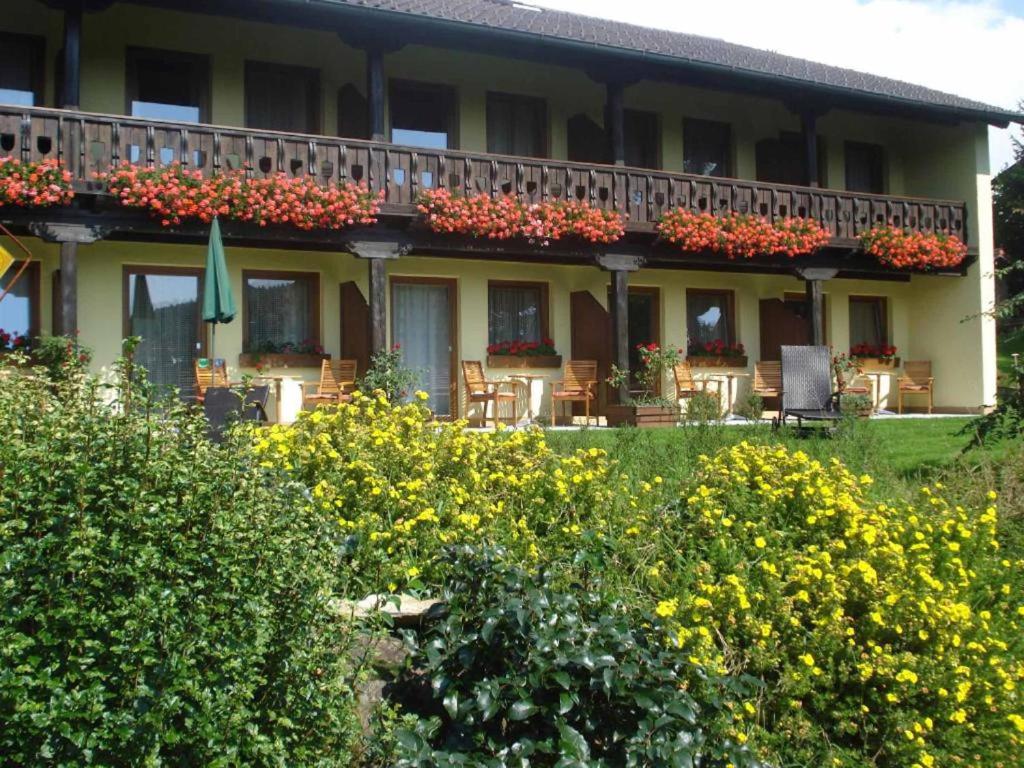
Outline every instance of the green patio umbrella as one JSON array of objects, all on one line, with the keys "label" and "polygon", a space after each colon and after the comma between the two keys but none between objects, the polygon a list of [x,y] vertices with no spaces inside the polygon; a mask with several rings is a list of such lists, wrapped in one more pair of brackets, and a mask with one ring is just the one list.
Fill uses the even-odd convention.
[{"label": "green patio umbrella", "polygon": [[203,320],[212,324],[210,358],[215,360],[215,342],[216,324],[221,323],[229,323],[235,318],[236,306],[228,274],[224,249],[218,220],[215,216],[211,225],[206,264],[202,311]]}]

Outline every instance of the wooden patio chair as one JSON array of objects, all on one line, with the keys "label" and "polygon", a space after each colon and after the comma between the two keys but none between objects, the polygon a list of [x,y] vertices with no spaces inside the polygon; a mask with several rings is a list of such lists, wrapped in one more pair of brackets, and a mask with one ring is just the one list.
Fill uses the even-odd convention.
[{"label": "wooden patio chair", "polygon": [[934,379],[932,372],[931,361],[905,361],[904,366],[904,373],[897,379],[898,389],[898,413],[903,414],[903,401],[905,395],[928,395],[928,413],[931,414],[933,410],[933,389]]},{"label": "wooden patio chair", "polygon": [[676,400],[692,398],[699,393],[706,390],[706,382],[699,382],[695,380],[690,364],[684,361],[680,361],[673,365],[673,372],[676,389]]},{"label": "wooden patio chair", "polygon": [[[585,406],[586,425],[590,425],[591,403],[597,401],[597,360],[571,360],[566,363],[562,380],[553,382],[552,389],[552,426],[556,425],[557,403],[562,402],[583,402]],[[597,418],[595,413],[595,424]]]},{"label": "wooden patio chair", "polygon": [[211,360],[207,358],[200,358],[195,360],[194,366],[196,382],[196,401],[201,403],[205,401],[207,390],[212,387],[228,387],[229,385],[226,363],[223,359],[219,360]]},{"label": "wooden patio chair", "polygon": [[[515,390],[516,382],[491,381],[486,379],[481,361],[462,361],[461,365],[466,391],[467,405],[475,403],[481,404],[483,409],[482,414],[478,420],[480,426],[486,425],[488,403],[493,403],[494,413],[494,425],[496,429],[499,421],[499,408],[501,403],[511,403],[512,409],[512,424],[516,424],[518,419],[517,409],[518,403],[518,394]],[[513,386],[513,392],[500,392],[501,386]]]},{"label": "wooden patio chair", "polygon": [[780,398],[783,394],[782,379],[782,366],[780,361],[760,361],[755,364],[752,393],[764,397]]},{"label": "wooden patio chair", "polygon": [[[303,408],[325,404],[347,402],[351,400],[351,394],[355,387],[357,372],[357,361],[353,359],[338,359],[336,360],[323,360],[321,368],[321,374],[319,382],[303,382],[302,386],[303,394]],[[317,387],[315,391],[310,391],[313,387]]]}]

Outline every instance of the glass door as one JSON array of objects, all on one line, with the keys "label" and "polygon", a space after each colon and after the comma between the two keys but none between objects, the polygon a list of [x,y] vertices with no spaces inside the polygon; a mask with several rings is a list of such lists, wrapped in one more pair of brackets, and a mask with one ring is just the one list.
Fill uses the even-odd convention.
[{"label": "glass door", "polygon": [[455,330],[454,314],[456,290],[454,280],[422,278],[392,278],[392,343],[400,346],[404,364],[419,373],[418,387],[429,394],[428,406],[439,416],[455,416],[454,380]]},{"label": "glass door", "polygon": [[205,335],[201,317],[201,297],[202,269],[171,269],[155,267],[126,267],[124,272],[125,286],[125,334],[142,338],[135,357],[136,362],[146,368],[150,382],[160,385],[177,387],[184,392],[192,393],[195,383],[194,361],[203,354],[205,347]]}]

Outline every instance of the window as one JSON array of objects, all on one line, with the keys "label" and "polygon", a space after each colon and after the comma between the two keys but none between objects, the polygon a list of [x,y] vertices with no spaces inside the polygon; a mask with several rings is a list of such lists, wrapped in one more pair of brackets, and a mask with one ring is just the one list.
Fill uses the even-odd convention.
[{"label": "window", "polygon": [[490,344],[508,341],[540,342],[549,336],[548,323],[548,288],[546,283],[537,283],[490,281],[488,288],[488,335]]},{"label": "window", "polygon": [[456,99],[454,89],[447,86],[398,80],[392,80],[390,84],[390,100],[391,140],[395,143],[410,146],[439,149],[454,148],[458,146],[455,109]]},{"label": "window", "polygon": [[887,321],[887,301],[885,297],[849,296],[849,334],[851,346],[865,344],[875,347],[889,345]]},{"label": "window", "polygon": [[286,351],[287,346],[297,347],[307,342],[318,344],[320,332],[319,301],[319,276],[314,273],[247,271],[243,273],[244,351],[251,353]]},{"label": "window", "polygon": [[499,154],[514,155],[526,157],[546,157],[546,104],[544,99],[517,95],[489,92],[487,96],[487,136],[488,152]]},{"label": "window", "polygon": [[[40,262],[31,262],[0,304],[0,332],[10,335],[11,340],[25,335],[30,340],[36,338],[40,333]],[[23,261],[19,259],[4,273],[0,276],[0,295],[8,288],[17,272],[23,265]]]},{"label": "window", "polygon": [[345,138],[369,139],[369,117],[367,100],[353,84],[346,84],[339,90],[338,101],[338,135]]},{"label": "window", "polygon": [[883,194],[885,190],[884,170],[885,164],[884,148],[879,145],[847,141],[844,146],[845,156],[845,173],[846,189],[850,191]]},{"label": "window", "polygon": [[632,110],[624,110],[624,124],[625,164],[630,167],[653,169],[660,167],[660,132],[658,117],[655,113]]},{"label": "window", "polygon": [[718,177],[727,177],[731,175],[731,126],[727,123],[705,120],[686,118],[683,124],[683,132],[684,172],[698,175]]},{"label": "window", "polygon": [[567,122],[567,153],[569,162],[586,163],[606,163],[608,155],[608,143],[604,129],[584,113],[573,115]]},{"label": "window", "polygon": [[43,103],[43,95],[45,44],[44,38],[35,36],[9,33],[0,33],[0,103],[23,106],[37,106]]},{"label": "window", "polygon": [[692,345],[718,341],[731,345],[736,341],[734,319],[734,296],[731,290],[718,290],[688,289],[686,295],[686,307],[688,344]]},{"label": "window", "polygon": [[[755,146],[756,171],[757,181],[796,185],[806,184],[804,140],[800,132],[782,132],[778,138],[760,140]],[[827,157],[824,140],[819,136],[817,141],[818,155],[818,184],[822,187],[826,186]]]},{"label": "window", "polygon": [[127,336],[137,336],[142,339],[135,353],[135,360],[146,369],[149,380],[155,384],[189,390],[195,385],[194,360],[202,355],[205,344],[205,330],[201,317],[202,269],[125,266],[123,271],[124,281],[123,333]]},{"label": "window", "polygon": [[131,116],[152,119],[194,123],[209,122],[210,64],[207,56],[143,48],[129,48],[126,53],[126,77],[127,111]]},{"label": "window", "polygon": [[245,65],[245,119],[247,127],[285,132],[315,134],[320,131],[320,75],[318,70],[308,68],[253,61],[247,61]]}]

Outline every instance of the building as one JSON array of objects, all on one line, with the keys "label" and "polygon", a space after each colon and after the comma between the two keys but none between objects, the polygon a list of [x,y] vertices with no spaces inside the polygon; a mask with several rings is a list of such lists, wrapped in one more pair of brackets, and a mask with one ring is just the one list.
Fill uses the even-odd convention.
[{"label": "building", "polygon": [[[192,387],[192,359],[207,353],[208,332],[199,319],[199,295],[208,225],[190,218],[169,226],[147,211],[121,206],[98,176],[124,163],[157,168],[178,164],[207,176],[228,173],[364,185],[384,196],[375,225],[313,230],[221,219],[241,318],[218,329],[216,352],[235,370],[288,362],[290,374],[316,378],[316,359],[271,357],[270,352],[308,340],[332,355],[366,360],[370,352],[397,342],[423,377],[437,413],[463,414],[458,360],[485,360],[491,342],[551,338],[561,356],[626,362],[635,344],[743,343],[747,360],[732,360],[739,373],[777,355],[780,344],[823,340],[842,352],[856,344],[895,345],[901,358],[932,360],[938,409],[970,412],[995,402],[995,329],[990,320],[961,321],[991,304],[993,251],[987,126],[1023,120],[1022,115],[925,88],[709,39],[542,10],[506,0],[289,0],[7,0],[0,22],[0,155],[26,162],[56,159],[73,175],[74,201],[48,207],[0,206],[0,220],[23,236],[37,259],[0,313],[9,329],[32,334],[77,331],[100,367],[114,359],[124,335],[143,335],[142,358],[157,381]],[[415,207],[421,193],[443,187],[464,195],[514,196],[532,204],[571,200],[627,215],[624,236],[613,242],[498,240],[434,232]],[[830,236],[814,254],[727,258],[717,251],[684,251],[658,236],[658,221],[673,209],[722,217],[732,212],[781,221],[794,215],[811,219]],[[951,233],[967,243],[967,259],[954,267],[912,272],[884,265],[864,252],[861,235],[884,223],[910,231]]]}]

